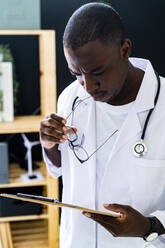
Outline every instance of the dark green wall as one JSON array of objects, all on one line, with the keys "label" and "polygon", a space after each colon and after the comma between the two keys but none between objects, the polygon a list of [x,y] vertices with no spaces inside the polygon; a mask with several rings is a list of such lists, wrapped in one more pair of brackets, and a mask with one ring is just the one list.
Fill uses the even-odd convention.
[{"label": "dark green wall", "polygon": [[[127,36],[132,40],[133,46],[132,56],[143,57],[151,60],[154,66],[161,75],[165,76],[164,56],[165,54],[165,35],[164,26],[165,20],[164,16],[165,6],[165,0],[154,1],[156,0],[147,0],[143,1],[135,0],[108,0],[105,2],[111,2],[112,6],[117,10],[122,17],[126,27],[127,32]],[[63,54],[62,43],[62,39],[63,31],[67,22],[73,11],[79,7],[83,4],[95,1],[69,0],[65,0],[61,1],[55,0],[41,0],[42,18],[42,28],[51,29],[56,29],[57,33],[57,68],[58,90],[59,94],[63,88],[73,80],[73,79],[69,74],[65,60]]]}]

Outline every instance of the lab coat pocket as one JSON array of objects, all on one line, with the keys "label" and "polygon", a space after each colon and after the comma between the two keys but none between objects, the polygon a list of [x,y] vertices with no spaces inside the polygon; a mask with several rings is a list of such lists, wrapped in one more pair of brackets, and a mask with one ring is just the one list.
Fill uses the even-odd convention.
[{"label": "lab coat pocket", "polygon": [[132,165],[131,166],[131,178],[130,176],[131,184],[131,196],[133,204],[136,208],[141,210],[142,212],[147,214],[156,210],[162,198],[165,191],[165,160],[151,160],[143,159],[139,158],[139,159],[134,160]]},{"label": "lab coat pocket", "polygon": [[150,167],[154,167],[158,168],[163,167],[165,168],[165,160],[151,160],[147,159],[137,158],[137,161],[136,159],[135,164],[139,165],[137,166],[148,167],[146,168]]}]

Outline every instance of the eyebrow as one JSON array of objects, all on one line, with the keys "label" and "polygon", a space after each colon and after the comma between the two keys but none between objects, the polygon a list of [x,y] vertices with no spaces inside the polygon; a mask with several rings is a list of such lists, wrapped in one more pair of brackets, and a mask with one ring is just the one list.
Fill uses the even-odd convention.
[{"label": "eyebrow", "polygon": [[[93,73],[98,71],[105,68],[103,67],[105,66],[99,66],[95,68],[88,73]],[[80,74],[80,72],[75,72],[73,71],[69,68],[68,68],[71,73],[77,75],[75,74]],[[85,72],[85,74],[86,74],[86,73]]]}]

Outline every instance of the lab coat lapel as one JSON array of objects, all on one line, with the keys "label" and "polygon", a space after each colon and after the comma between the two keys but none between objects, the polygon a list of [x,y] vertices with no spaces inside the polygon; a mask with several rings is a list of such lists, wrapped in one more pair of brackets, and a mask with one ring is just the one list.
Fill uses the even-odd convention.
[{"label": "lab coat lapel", "polygon": [[[88,140],[89,140],[85,147],[85,148],[88,152],[89,155],[93,153],[96,149],[96,124],[95,126],[96,120],[96,105],[94,101],[93,101],[88,108],[89,114],[87,133]],[[90,196],[92,200],[93,204],[92,208],[95,208],[95,201],[96,177],[96,154],[97,153],[93,154],[87,162],[88,176],[89,174],[90,180],[90,184],[92,195]]]},{"label": "lab coat lapel", "polygon": [[[140,123],[140,118],[139,118],[142,112],[146,111],[152,109],[154,106],[154,100],[156,92],[157,86],[157,79],[154,71],[152,66],[150,62],[149,61],[143,78],[142,83],[137,96],[135,102],[130,110],[125,121],[122,126],[117,138],[111,154],[111,157],[125,144],[133,137],[137,136],[139,132],[139,138],[141,137],[141,133],[143,129],[144,125],[144,123]],[[145,117],[144,122],[146,119]]]}]

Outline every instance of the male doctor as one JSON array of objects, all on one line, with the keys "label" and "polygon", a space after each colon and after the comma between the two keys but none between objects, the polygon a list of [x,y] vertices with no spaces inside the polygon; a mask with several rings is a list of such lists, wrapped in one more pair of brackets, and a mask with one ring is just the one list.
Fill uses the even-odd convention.
[{"label": "male doctor", "polygon": [[48,170],[56,178],[62,175],[63,183],[63,201],[89,208],[105,211],[113,211],[121,214],[117,218],[87,213],[65,208],[62,211],[60,238],[60,248],[138,248],[151,245],[155,247],[165,247],[165,157],[165,134],[164,130],[165,116],[165,80],[157,75],[149,61],[144,59],[129,58],[131,51],[131,41],[125,37],[124,28],[119,15],[111,6],[100,3],[89,3],[79,8],[71,17],[65,29],[63,39],[64,51],[69,70],[76,80],[63,91],[58,100],[58,113],[51,113],[41,122],[40,135],[44,155]]}]

